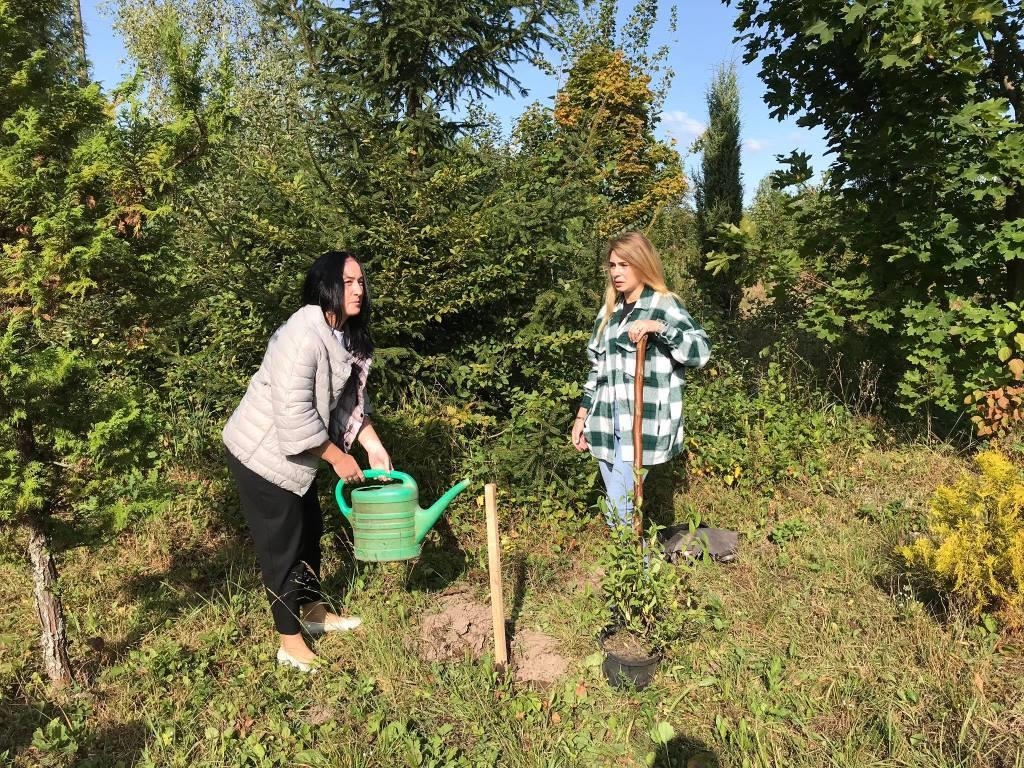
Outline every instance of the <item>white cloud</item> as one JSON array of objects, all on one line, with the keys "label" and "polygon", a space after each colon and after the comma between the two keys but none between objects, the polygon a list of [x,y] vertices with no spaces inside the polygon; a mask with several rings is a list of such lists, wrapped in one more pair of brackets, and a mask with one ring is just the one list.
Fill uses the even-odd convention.
[{"label": "white cloud", "polygon": [[743,148],[752,153],[755,153],[763,151],[768,148],[770,142],[766,140],[750,138],[743,140]]},{"label": "white cloud", "polygon": [[706,125],[683,111],[678,110],[664,112],[661,118],[667,133],[681,140],[692,140],[701,135],[706,129]]}]

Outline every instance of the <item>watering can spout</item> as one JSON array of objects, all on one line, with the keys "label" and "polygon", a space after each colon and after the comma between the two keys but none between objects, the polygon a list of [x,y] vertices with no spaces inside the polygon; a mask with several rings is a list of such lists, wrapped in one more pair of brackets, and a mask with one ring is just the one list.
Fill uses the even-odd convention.
[{"label": "watering can spout", "polygon": [[415,539],[418,544],[422,542],[426,535],[436,523],[452,500],[470,485],[470,479],[464,479],[449,490],[429,508],[417,510],[415,517]]}]

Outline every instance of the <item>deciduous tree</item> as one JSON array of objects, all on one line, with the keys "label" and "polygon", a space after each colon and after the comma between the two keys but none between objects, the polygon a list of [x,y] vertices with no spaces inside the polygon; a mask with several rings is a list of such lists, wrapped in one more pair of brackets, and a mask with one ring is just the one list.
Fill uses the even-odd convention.
[{"label": "deciduous tree", "polygon": [[821,292],[809,323],[820,336],[836,341],[858,335],[898,373],[900,402],[911,408],[924,404],[956,411],[963,394],[1011,378],[1001,362],[1012,354],[1024,320],[1024,107],[1021,90],[1024,62],[1021,38],[1024,16],[1020,2],[870,2],[838,0],[775,1],[739,0],[736,27],[746,47],[746,62],[760,61],[768,105],[776,117],[797,116],[800,124],[822,128],[832,158],[825,189],[834,215],[822,221],[824,250],[816,254],[828,290]]}]

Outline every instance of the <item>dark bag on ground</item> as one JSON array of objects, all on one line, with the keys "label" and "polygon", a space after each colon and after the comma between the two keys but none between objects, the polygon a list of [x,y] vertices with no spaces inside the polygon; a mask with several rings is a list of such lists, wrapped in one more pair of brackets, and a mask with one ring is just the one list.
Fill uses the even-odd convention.
[{"label": "dark bag on ground", "polygon": [[684,558],[688,560],[702,558],[706,555],[716,562],[728,563],[736,559],[738,548],[738,532],[706,527],[699,527],[691,531],[689,524],[665,528],[659,535],[665,556],[671,563]]}]

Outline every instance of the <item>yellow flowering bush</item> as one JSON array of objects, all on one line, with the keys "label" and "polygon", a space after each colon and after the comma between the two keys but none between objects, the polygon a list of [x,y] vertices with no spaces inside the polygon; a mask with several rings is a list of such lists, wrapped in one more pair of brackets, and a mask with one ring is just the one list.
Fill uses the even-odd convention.
[{"label": "yellow flowering bush", "polygon": [[913,571],[925,582],[977,617],[984,611],[992,611],[1011,629],[1024,628],[1024,478],[1004,455],[992,449],[978,455],[975,460],[979,473],[967,475],[953,486],[939,486],[929,504],[925,535],[899,551]]}]

